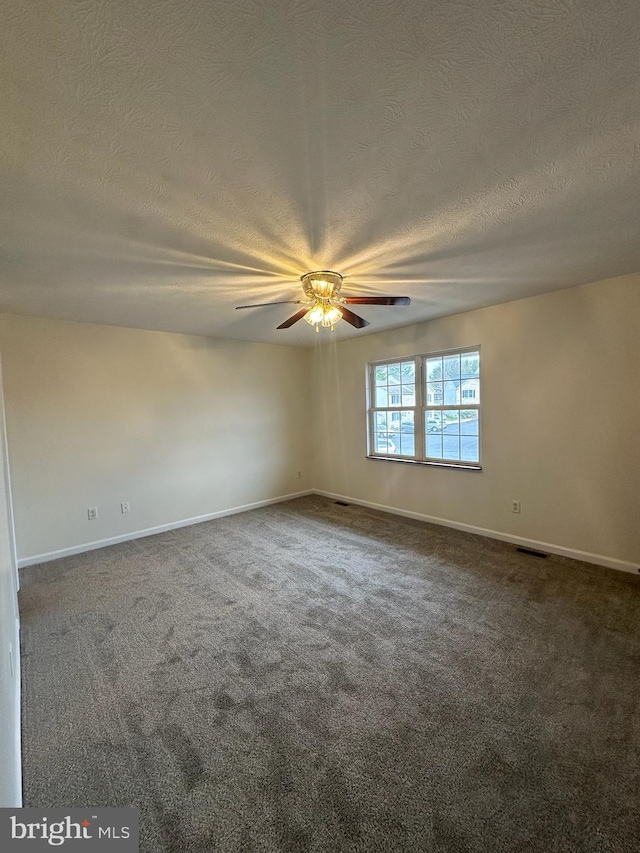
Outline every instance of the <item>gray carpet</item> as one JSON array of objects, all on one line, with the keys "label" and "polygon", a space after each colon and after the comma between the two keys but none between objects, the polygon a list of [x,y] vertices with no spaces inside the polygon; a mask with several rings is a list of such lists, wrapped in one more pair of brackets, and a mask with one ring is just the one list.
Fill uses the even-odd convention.
[{"label": "gray carpet", "polygon": [[25,806],[139,806],[142,851],[346,851],[599,851],[639,850],[640,649],[640,578],[554,556],[545,561],[519,554],[507,544],[315,497],[309,497],[33,567],[22,572]]}]

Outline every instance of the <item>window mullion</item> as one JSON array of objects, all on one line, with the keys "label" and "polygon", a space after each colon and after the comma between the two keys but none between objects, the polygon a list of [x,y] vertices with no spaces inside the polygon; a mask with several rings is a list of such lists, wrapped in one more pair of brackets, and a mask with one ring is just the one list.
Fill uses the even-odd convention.
[{"label": "window mullion", "polygon": [[415,364],[416,391],[415,402],[414,425],[415,459],[425,459],[426,442],[424,432],[424,400],[423,357],[415,357]]}]

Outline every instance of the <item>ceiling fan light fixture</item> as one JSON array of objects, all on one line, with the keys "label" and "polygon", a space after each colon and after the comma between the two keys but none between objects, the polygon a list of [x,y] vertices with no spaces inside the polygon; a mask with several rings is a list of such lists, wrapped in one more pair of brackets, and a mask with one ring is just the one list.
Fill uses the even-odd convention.
[{"label": "ceiling fan light fixture", "polygon": [[342,319],[342,314],[340,310],[335,306],[328,304],[326,308],[321,324],[326,327],[333,327],[335,323]]},{"label": "ceiling fan light fixture", "polygon": [[319,332],[320,326],[329,327],[333,332],[335,323],[343,319],[354,328],[361,329],[370,325],[369,321],[354,313],[348,306],[352,304],[361,305],[409,305],[411,301],[408,296],[396,296],[358,295],[343,297],[339,295],[344,277],[340,274],[329,270],[318,270],[301,275],[300,278],[306,299],[283,300],[278,302],[239,306],[237,308],[256,308],[274,304],[295,304],[305,306],[278,325],[277,329],[288,329],[303,318]]},{"label": "ceiling fan light fixture", "polygon": [[323,304],[319,301],[312,306],[306,314],[304,318],[310,325],[316,325],[322,322],[324,315]]},{"label": "ceiling fan light fixture", "polygon": [[301,276],[301,280],[304,291],[307,296],[311,298],[327,299],[336,297],[342,287],[343,276],[338,273],[327,270],[320,270],[307,273]]},{"label": "ceiling fan light fixture", "polygon": [[319,279],[313,279],[310,283],[313,290],[316,295],[323,298],[330,298],[333,294],[333,284],[332,282]]},{"label": "ceiling fan light fixture", "polygon": [[304,318],[310,325],[315,326],[317,331],[320,325],[324,327],[333,327],[338,321],[342,319],[342,313],[339,308],[333,305],[326,299],[319,298],[306,314]]}]

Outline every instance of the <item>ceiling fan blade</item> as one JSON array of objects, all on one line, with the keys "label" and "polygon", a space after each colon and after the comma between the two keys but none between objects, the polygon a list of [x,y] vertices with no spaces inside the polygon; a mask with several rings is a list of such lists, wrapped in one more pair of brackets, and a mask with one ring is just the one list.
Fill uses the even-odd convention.
[{"label": "ceiling fan blade", "polygon": [[383,305],[410,305],[411,301],[409,297],[403,296],[348,296],[344,298],[344,302],[348,304],[360,304]]},{"label": "ceiling fan blade", "polygon": [[284,301],[278,301],[267,303],[254,304],[246,305],[236,306],[236,310],[259,307],[265,307],[270,305],[285,304],[301,304],[306,300],[286,300]]},{"label": "ceiling fan blade", "polygon": [[301,319],[302,319],[309,309],[307,306],[294,314],[277,327],[277,329],[284,329],[288,328]]},{"label": "ceiling fan blade", "polygon": [[362,328],[371,324],[364,319],[350,311],[350,310],[342,305],[339,305],[338,308],[342,314],[344,320],[356,328]]}]

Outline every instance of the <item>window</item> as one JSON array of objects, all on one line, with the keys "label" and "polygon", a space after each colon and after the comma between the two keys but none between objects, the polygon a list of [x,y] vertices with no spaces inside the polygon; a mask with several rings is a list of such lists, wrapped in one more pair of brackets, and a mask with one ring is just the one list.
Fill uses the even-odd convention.
[{"label": "window", "polygon": [[370,446],[373,453],[380,456],[398,455],[411,458],[415,453],[414,428],[416,413],[416,359],[409,359],[371,365],[369,373],[371,378],[370,391],[371,400],[370,435]]},{"label": "window", "polygon": [[368,418],[369,456],[401,459],[428,463],[480,468],[480,349],[474,348],[442,352],[368,364]]}]

